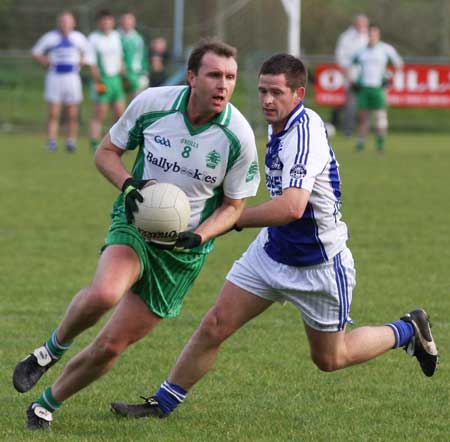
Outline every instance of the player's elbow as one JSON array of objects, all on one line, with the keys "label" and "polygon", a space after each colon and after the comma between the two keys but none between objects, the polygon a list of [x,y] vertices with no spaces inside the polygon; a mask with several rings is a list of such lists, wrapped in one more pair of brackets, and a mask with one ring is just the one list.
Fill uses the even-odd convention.
[{"label": "player's elbow", "polygon": [[289,204],[287,208],[286,209],[286,214],[287,222],[293,222],[298,220],[301,219],[304,213],[305,208],[296,204]]}]

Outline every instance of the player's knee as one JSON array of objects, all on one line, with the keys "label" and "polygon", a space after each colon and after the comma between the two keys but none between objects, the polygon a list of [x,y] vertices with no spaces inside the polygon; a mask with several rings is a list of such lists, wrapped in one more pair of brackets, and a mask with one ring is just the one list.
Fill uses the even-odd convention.
[{"label": "player's knee", "polygon": [[328,372],[332,372],[342,368],[338,358],[332,355],[323,354],[317,353],[312,353],[311,355],[314,363],[321,371]]},{"label": "player's knee", "polygon": [[378,130],[382,130],[383,131],[387,130],[388,126],[387,112],[383,109],[384,110],[377,110],[375,113],[375,123]]},{"label": "player's knee", "polygon": [[199,328],[199,333],[202,338],[212,343],[219,344],[225,340],[231,335],[233,331],[220,317],[213,309],[208,314],[202,321]]},{"label": "player's knee", "polygon": [[119,340],[108,338],[96,340],[92,345],[91,350],[91,356],[95,361],[99,363],[103,363],[114,360],[128,347],[128,342]]},{"label": "player's knee", "polygon": [[114,289],[104,288],[103,287],[97,288],[91,287],[87,289],[86,299],[88,308],[101,312],[106,311],[110,309],[115,306],[120,298],[119,293],[118,295]]}]

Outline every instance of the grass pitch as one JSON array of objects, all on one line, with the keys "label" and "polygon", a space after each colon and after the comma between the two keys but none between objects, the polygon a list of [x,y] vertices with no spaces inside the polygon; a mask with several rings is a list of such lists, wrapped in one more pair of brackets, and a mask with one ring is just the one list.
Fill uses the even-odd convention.
[{"label": "grass pitch", "polygon": [[[184,405],[168,420],[122,420],[109,413],[109,403],[115,400],[139,401],[139,395],[151,395],[164,378],[205,311],[213,304],[228,268],[256,234],[256,230],[232,233],[216,242],[217,247],[187,299],[180,318],[164,321],[154,333],[128,350],[109,374],[70,400],[56,413],[52,434],[34,434],[25,429],[25,411],[29,403],[56,378],[62,366],[54,367],[31,392],[21,395],[12,388],[11,375],[16,362],[45,340],[57,323],[75,292],[90,282],[109,221],[110,208],[117,192],[96,172],[86,140],[81,142],[77,154],[44,151],[44,136],[1,134],[0,186],[1,190],[0,247],[1,318],[2,342],[0,349],[0,393],[2,409],[0,416],[0,441],[164,441],[177,442],[272,441],[333,442],[392,441],[448,441],[449,318],[450,208],[448,201],[450,157],[447,135],[389,135],[386,154],[380,156],[370,144],[365,152],[355,153],[352,140],[336,137],[331,140],[341,167],[343,186],[343,214],[351,235],[349,245],[356,261],[357,281],[351,312],[355,325],[381,324],[395,319],[416,306],[423,306],[432,315],[433,330],[441,355],[441,364],[433,379],[423,377],[416,362],[399,350],[362,365],[326,375],[313,366],[298,312],[290,306],[275,305],[225,343],[212,372],[192,390]],[[101,323],[78,338],[66,360],[87,344],[101,327]],[[250,205],[267,197],[262,185],[258,196]]]}]

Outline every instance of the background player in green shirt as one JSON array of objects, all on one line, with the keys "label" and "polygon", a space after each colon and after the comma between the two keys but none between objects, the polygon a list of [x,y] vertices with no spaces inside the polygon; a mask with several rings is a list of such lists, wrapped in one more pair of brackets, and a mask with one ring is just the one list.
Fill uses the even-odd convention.
[{"label": "background player in green shirt", "polygon": [[[89,345],[70,360],[55,383],[44,391],[27,409],[27,427],[34,430],[48,429],[53,418],[52,414],[67,399],[109,371],[125,349],[151,332],[163,318],[174,317],[179,313],[183,299],[201,270],[215,237],[231,229],[241,214],[246,197],[255,195],[259,182],[256,144],[251,127],[239,111],[229,101],[235,88],[237,72],[236,50],[222,42],[207,41],[198,45],[191,54],[188,64],[187,79],[189,86],[150,88],[138,95],[102,142],[95,156],[96,166],[106,178],[122,192],[114,206],[112,223],[92,282],[74,297],[63,318],[49,339],[16,366],[13,376],[14,387],[21,393],[30,390],[45,372],[59,360],[77,336],[93,325],[111,308],[116,307],[109,321]],[[139,191],[151,178],[180,185],[188,196],[192,209],[189,231],[180,233],[174,250],[161,250],[151,243],[147,243],[130,222],[133,218],[133,208],[142,197]],[[128,172],[121,160],[125,150],[139,149],[132,173]]]},{"label": "background player in green shirt", "polygon": [[394,65],[396,69],[400,69],[403,64],[402,60],[395,49],[389,44],[380,41],[380,28],[374,24],[369,25],[369,43],[366,47],[354,55],[352,63],[360,66],[360,74],[356,84],[357,88],[357,103],[359,119],[357,150],[363,150],[365,139],[369,131],[370,119],[370,113],[374,114],[374,123],[375,128],[377,149],[382,152],[384,148],[386,135],[388,126],[387,111],[386,88],[388,84],[389,75],[387,69],[387,65]]},{"label": "background player in green shirt", "polygon": [[124,73],[123,60],[123,53],[121,41],[119,33],[114,29],[115,23],[114,17],[110,11],[106,10],[99,10],[96,15],[96,21],[97,29],[89,35],[88,39],[95,53],[96,63],[91,68],[93,82],[91,91],[94,104],[94,113],[91,120],[90,129],[91,148],[95,151],[103,135],[103,125],[110,106],[116,121],[122,114],[125,108],[125,95],[122,82],[122,74]]},{"label": "background player in green shirt", "polygon": [[121,37],[125,71],[124,83],[126,92],[130,94],[132,98],[138,93],[148,87],[148,67],[147,50],[145,46],[144,40],[140,33],[135,29],[136,23],[136,19],[134,13],[128,12],[121,16],[119,32]]}]

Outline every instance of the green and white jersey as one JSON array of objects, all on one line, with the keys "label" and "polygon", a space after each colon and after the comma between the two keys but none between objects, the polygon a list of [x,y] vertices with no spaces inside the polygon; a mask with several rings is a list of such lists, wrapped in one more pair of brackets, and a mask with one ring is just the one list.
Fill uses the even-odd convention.
[{"label": "green and white jersey", "polygon": [[96,55],[96,63],[100,71],[100,76],[114,76],[120,74],[122,67],[122,61],[123,55],[122,46],[119,33],[113,29],[109,34],[105,34],[98,31],[94,31],[89,35],[88,39]]},{"label": "green and white jersey", "polygon": [[[249,124],[237,108],[230,103],[210,123],[198,128],[193,128],[188,119],[186,110],[190,92],[190,88],[186,86],[149,88],[137,96],[130,104],[123,115],[110,130],[111,141],[117,147],[128,150],[139,149],[132,172],[134,178],[151,179],[172,183],[183,189],[191,202],[191,217],[187,229],[194,229],[220,205],[224,196],[234,199],[242,199],[256,194],[260,179],[254,134]],[[114,206],[113,215],[123,212],[122,198],[120,195]]]},{"label": "green and white jersey", "polygon": [[402,66],[402,60],[395,49],[390,45],[380,41],[374,46],[368,46],[356,54],[353,58],[353,64],[360,65],[361,69],[358,82],[361,86],[370,87],[382,87],[387,74],[387,66],[391,64],[397,67]]},{"label": "green and white jersey", "polygon": [[119,29],[119,33],[121,38],[125,65],[127,74],[146,74],[148,70],[147,52],[145,46],[143,38],[135,29],[128,32]]}]

